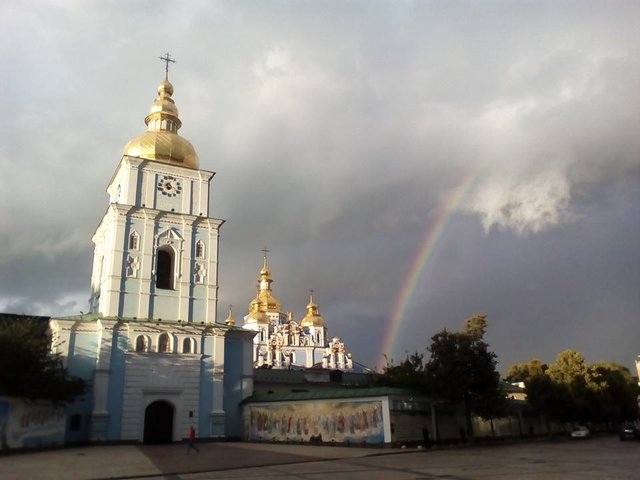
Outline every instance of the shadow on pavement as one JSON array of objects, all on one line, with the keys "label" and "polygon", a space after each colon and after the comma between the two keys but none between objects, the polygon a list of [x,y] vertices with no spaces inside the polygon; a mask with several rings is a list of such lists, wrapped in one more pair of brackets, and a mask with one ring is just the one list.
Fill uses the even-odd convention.
[{"label": "shadow on pavement", "polygon": [[158,469],[163,474],[191,473],[272,465],[322,460],[318,457],[277,452],[271,452],[230,447],[222,443],[207,443],[197,444],[199,452],[192,451],[187,454],[187,448],[186,444],[142,445],[137,447]]}]

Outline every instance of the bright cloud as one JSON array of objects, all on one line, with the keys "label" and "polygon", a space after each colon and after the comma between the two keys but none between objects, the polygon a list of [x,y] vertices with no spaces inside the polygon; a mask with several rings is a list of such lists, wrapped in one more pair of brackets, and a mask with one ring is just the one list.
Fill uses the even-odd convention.
[{"label": "bright cloud", "polygon": [[565,175],[558,171],[549,171],[536,174],[530,178],[519,179],[509,178],[491,178],[480,185],[472,196],[467,205],[468,210],[480,216],[484,228],[487,233],[494,227],[503,230],[510,229],[520,235],[531,233],[539,233],[573,217],[569,209],[571,195],[569,183]]}]

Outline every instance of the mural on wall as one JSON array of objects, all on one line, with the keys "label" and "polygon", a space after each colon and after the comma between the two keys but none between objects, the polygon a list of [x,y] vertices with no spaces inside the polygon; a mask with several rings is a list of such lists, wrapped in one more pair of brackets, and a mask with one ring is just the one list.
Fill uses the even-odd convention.
[{"label": "mural on wall", "polygon": [[27,402],[20,399],[4,397],[0,401],[0,450],[11,448],[25,448],[59,446],[64,443],[65,417],[63,407],[55,407],[46,402]]},{"label": "mural on wall", "polygon": [[267,406],[250,406],[250,440],[263,440],[282,441],[293,440],[335,442],[361,442],[366,441],[372,443],[384,442],[384,434],[382,408],[382,401],[329,401],[325,402],[294,403],[290,404],[271,404]]}]

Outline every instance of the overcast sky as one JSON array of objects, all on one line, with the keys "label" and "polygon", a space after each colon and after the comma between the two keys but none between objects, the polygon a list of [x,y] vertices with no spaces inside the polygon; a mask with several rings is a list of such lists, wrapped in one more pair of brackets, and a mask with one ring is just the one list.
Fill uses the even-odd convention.
[{"label": "overcast sky", "polygon": [[[640,2],[257,1],[212,2],[138,1],[42,1],[8,0],[0,3],[0,164],[4,184],[0,190],[0,312],[53,315],[87,312],[93,251],[91,237],[107,206],[106,187],[127,141],[145,130],[143,122],[165,72],[158,56],[168,51],[178,60],[169,73],[183,125],[180,133],[195,146],[203,169],[217,172],[212,184],[211,215],[228,220],[221,229],[219,315],[222,320],[230,303],[238,321],[246,314],[255,290],[264,245],[269,248],[274,292],[299,321],[311,288],[332,336],[341,336],[357,362],[379,367],[382,352],[401,360],[406,351],[423,350],[440,329],[458,330],[466,318],[480,311],[489,316],[488,340],[502,368],[535,357],[551,363],[559,351],[571,348],[583,352],[589,362],[608,360],[632,366],[640,346]],[[454,191],[471,178],[470,188],[454,208],[409,300],[393,351],[380,351],[403,286],[427,238]]]}]

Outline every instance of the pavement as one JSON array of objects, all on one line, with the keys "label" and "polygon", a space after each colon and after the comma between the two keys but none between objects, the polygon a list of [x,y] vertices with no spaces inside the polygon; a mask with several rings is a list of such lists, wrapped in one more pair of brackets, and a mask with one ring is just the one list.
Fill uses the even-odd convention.
[{"label": "pavement", "polygon": [[454,479],[458,480],[485,479],[561,480],[586,479],[640,479],[640,442],[621,442],[613,435],[582,441],[541,441],[502,445],[420,450],[416,449],[366,448],[255,443],[203,443],[198,445],[200,451],[187,453],[186,444],[97,446],[15,454],[0,456],[0,480],[96,479],[197,480],[217,479],[322,480],[399,480]]},{"label": "pavement", "polygon": [[234,442],[196,444],[199,450],[187,452],[187,444],[92,446],[45,451],[16,453],[0,456],[0,480],[61,480],[160,478],[175,478],[179,475],[204,472],[229,470],[363,457],[374,454],[400,452],[405,450],[385,448],[362,448]]}]

